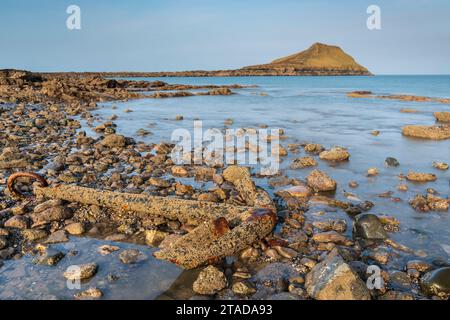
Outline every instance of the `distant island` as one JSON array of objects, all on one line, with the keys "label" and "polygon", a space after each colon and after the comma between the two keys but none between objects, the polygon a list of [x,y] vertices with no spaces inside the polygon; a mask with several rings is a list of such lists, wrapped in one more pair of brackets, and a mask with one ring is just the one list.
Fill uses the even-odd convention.
[{"label": "distant island", "polygon": [[127,77],[220,77],[243,76],[359,76],[372,75],[366,68],[357,63],[353,57],[343,51],[340,47],[328,45],[320,43],[315,43],[309,48],[301,52],[277,59],[269,63],[244,67],[240,69],[208,71],[202,70],[170,72],[92,72],[76,73],[85,76]]}]

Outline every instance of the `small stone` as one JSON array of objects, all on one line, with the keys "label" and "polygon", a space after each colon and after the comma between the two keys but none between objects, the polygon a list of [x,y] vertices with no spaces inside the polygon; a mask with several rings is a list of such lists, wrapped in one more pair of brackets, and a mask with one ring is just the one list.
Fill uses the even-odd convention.
[{"label": "small stone", "polygon": [[162,188],[168,188],[172,185],[171,184],[169,181],[159,178],[151,178],[150,177],[149,182],[152,186],[156,186]]},{"label": "small stone", "polygon": [[256,260],[260,255],[258,249],[251,247],[248,248],[243,250],[240,254],[240,258],[245,261],[249,261]]},{"label": "small stone", "polygon": [[120,247],[111,245],[103,245],[99,247],[97,251],[102,255],[104,256],[105,255],[111,254],[113,252],[120,250]]},{"label": "small stone", "polygon": [[369,168],[367,171],[367,175],[370,176],[374,176],[378,175],[379,172],[377,168]]},{"label": "small stone", "polygon": [[126,146],[126,138],[122,135],[114,134],[110,134],[106,136],[105,136],[101,142],[102,144],[103,145],[109,148],[121,148]]},{"label": "small stone", "polygon": [[65,229],[69,234],[74,235],[80,235],[84,233],[85,231],[84,225],[82,223],[76,222],[77,223],[72,223],[66,226]]},{"label": "small stone", "polygon": [[298,252],[290,248],[279,246],[275,246],[274,248],[278,253],[281,256],[288,259],[292,259],[296,257],[298,254]]},{"label": "small stone", "polygon": [[135,249],[128,249],[123,251],[119,254],[119,258],[122,263],[127,264],[134,264],[138,262],[142,256],[141,252],[139,250]]},{"label": "small stone", "polygon": [[449,166],[447,163],[441,162],[433,162],[433,167],[438,169],[441,170],[448,170]]},{"label": "small stone", "polygon": [[199,276],[193,284],[193,289],[196,293],[204,295],[213,295],[219,291],[227,287],[228,283],[224,273],[219,270],[213,266],[208,266],[200,272]]},{"label": "small stone", "polygon": [[329,177],[328,175],[321,171],[317,170],[313,170],[308,176],[306,180],[307,180],[308,186],[309,186],[313,189],[318,192],[323,191],[332,191],[336,190],[337,185],[336,181]]},{"label": "small stone", "polygon": [[292,179],[289,178],[285,176],[276,176],[278,177],[273,177],[268,180],[269,185],[274,188],[280,187],[288,185],[292,183]]},{"label": "small stone", "polygon": [[29,224],[29,221],[27,217],[18,215],[20,216],[14,216],[7,220],[4,224],[4,226],[8,228],[23,229],[27,229]]},{"label": "small stone", "polygon": [[389,285],[392,289],[404,291],[409,291],[412,287],[411,279],[407,273],[406,272],[398,271],[394,270],[396,271],[393,271],[389,272]]},{"label": "small stone", "polygon": [[298,220],[290,218],[286,218],[285,221],[286,224],[295,229],[299,229],[303,226],[302,225]]},{"label": "small stone", "polygon": [[149,246],[156,247],[158,247],[163,240],[165,239],[168,234],[168,233],[156,230],[146,230],[145,232],[145,236],[146,242]]},{"label": "small stone", "polygon": [[51,248],[47,248],[42,256],[40,256],[33,260],[33,263],[43,265],[55,266],[62,258],[64,258],[65,254],[58,250]]},{"label": "small stone", "polygon": [[274,248],[270,248],[264,251],[265,255],[272,259],[277,260],[281,258],[277,251],[278,250],[272,249]]},{"label": "small stone", "polygon": [[414,300],[414,298],[411,294],[404,292],[392,290],[390,290],[385,293],[378,298],[380,300],[396,300],[394,301],[401,300]]},{"label": "small stone", "polygon": [[199,195],[197,199],[198,201],[209,202],[218,202],[219,199],[217,197],[214,193],[203,193]]},{"label": "small stone", "polygon": [[44,238],[48,235],[47,231],[43,230],[35,229],[26,229],[22,231],[22,235],[27,241],[31,242]]},{"label": "small stone", "polygon": [[350,188],[355,188],[359,187],[359,186],[358,182],[354,181],[350,181],[348,185],[349,185]]},{"label": "small stone", "polygon": [[233,284],[232,289],[233,292],[238,295],[243,296],[249,296],[257,292],[253,285],[246,281],[241,281]]},{"label": "small stone", "polygon": [[88,279],[92,277],[96,274],[98,269],[98,265],[95,263],[87,263],[89,264],[75,265],[69,266],[67,269],[63,274],[66,279],[74,281],[75,280],[83,280]]},{"label": "small stone", "polygon": [[365,250],[362,255],[365,258],[373,260],[378,263],[384,265],[388,263],[389,259],[389,253],[385,248],[381,247],[375,247],[377,248]]},{"label": "small stone", "polygon": [[318,144],[308,144],[304,146],[304,148],[305,152],[309,153],[318,154],[324,150],[324,147],[322,145]]},{"label": "small stone", "polygon": [[318,243],[327,243],[329,242],[343,245],[348,246],[348,245],[352,245],[352,241],[351,241],[341,234],[335,231],[327,231],[329,232],[324,232],[315,234],[312,238],[312,240]]},{"label": "small stone", "polygon": [[32,217],[33,221],[35,224],[46,223],[54,221],[58,221],[72,218],[73,214],[71,210],[67,207],[58,205],[59,206],[52,206],[44,210],[40,211],[36,211],[36,207]]},{"label": "small stone", "polygon": [[61,243],[69,241],[69,239],[66,234],[66,231],[64,230],[58,230],[49,236],[45,242],[46,244],[50,244]]},{"label": "small stone", "polygon": [[301,157],[293,160],[290,166],[293,169],[299,169],[307,167],[316,166],[317,166],[317,161],[313,158],[308,156],[306,157]]},{"label": "small stone", "polygon": [[325,151],[324,151],[319,154],[319,158],[323,160],[331,161],[335,161],[335,162],[348,160],[350,156],[350,154],[346,149],[338,147],[335,147],[329,150]]},{"label": "small stone", "polygon": [[378,136],[380,133],[380,131],[378,130],[375,130],[371,131],[371,134],[374,136]]},{"label": "small stone", "polygon": [[176,121],[180,121],[184,119],[185,118],[181,115],[177,115],[175,118]]},{"label": "small stone", "polygon": [[408,190],[408,186],[404,184],[400,184],[397,186],[397,190],[403,192],[409,191]]},{"label": "small stone", "polygon": [[102,291],[100,289],[96,288],[90,288],[86,290],[76,294],[73,296],[77,299],[98,299],[102,297],[103,295]]},{"label": "small stone", "polygon": [[412,261],[408,261],[407,264],[406,268],[409,269],[414,269],[420,272],[425,272],[430,270],[431,268],[432,270],[432,265],[424,261],[418,260],[410,260]]},{"label": "small stone", "polygon": [[184,167],[180,166],[173,166],[171,169],[172,175],[178,177],[186,177],[190,174],[189,173]]},{"label": "small stone", "polygon": [[400,164],[397,159],[396,159],[392,157],[387,157],[385,160],[385,165],[391,167],[398,167]]},{"label": "small stone", "polygon": [[376,215],[364,213],[365,214],[360,214],[356,216],[353,226],[353,233],[355,237],[359,237],[365,239],[370,239],[374,240],[379,239],[387,239],[387,234],[384,228],[382,223]]},{"label": "small stone", "polygon": [[429,272],[424,275],[421,280],[420,283],[423,292],[429,296],[435,295],[441,297],[450,295],[450,267],[443,267],[445,268],[440,268]]},{"label": "small stone", "polygon": [[291,196],[299,198],[305,198],[309,197],[312,193],[312,191],[309,187],[300,185],[298,186],[294,186],[281,190],[278,192],[281,196],[282,193],[285,193]]},{"label": "small stone", "polygon": [[437,121],[440,122],[450,122],[450,112],[435,112],[434,115]]},{"label": "small stone", "polygon": [[7,245],[7,241],[5,237],[4,236],[0,236],[0,250],[4,249]]}]

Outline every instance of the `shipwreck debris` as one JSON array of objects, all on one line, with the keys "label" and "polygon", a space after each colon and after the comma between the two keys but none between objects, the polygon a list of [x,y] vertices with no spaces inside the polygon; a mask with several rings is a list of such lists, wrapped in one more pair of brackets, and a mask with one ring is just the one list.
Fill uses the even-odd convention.
[{"label": "shipwreck debris", "polygon": [[193,230],[175,241],[172,245],[154,253],[155,257],[173,262],[187,269],[191,269],[205,264],[214,262],[224,257],[235,254],[267,236],[275,226],[277,221],[276,208],[268,193],[262,189],[256,187],[252,179],[248,168],[235,166],[231,166],[224,170],[223,176],[228,182],[232,183],[247,205],[239,205],[173,198],[140,194],[121,193],[94,189],[72,185],[55,184],[50,186],[44,178],[36,173],[24,172],[18,172],[8,177],[7,186],[13,196],[23,196],[16,186],[17,180],[21,178],[30,178],[37,181],[33,186],[33,192],[35,196],[106,207],[116,211],[133,212],[144,215],[156,217],[160,216],[173,220],[178,220],[184,223],[196,226]]}]

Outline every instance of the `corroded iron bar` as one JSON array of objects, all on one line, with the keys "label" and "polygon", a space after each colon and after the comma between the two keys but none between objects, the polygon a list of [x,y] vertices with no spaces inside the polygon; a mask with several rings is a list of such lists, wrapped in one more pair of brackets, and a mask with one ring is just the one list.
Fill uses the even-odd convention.
[{"label": "corroded iron bar", "polygon": [[170,261],[179,265],[186,269],[192,269],[207,263],[213,263],[224,257],[233,255],[254,243],[261,240],[271,232],[276,223],[276,213],[270,209],[253,209],[246,213],[247,218],[234,228],[230,230],[224,230],[223,235],[218,237],[207,242],[202,242],[201,238],[197,237],[191,238],[187,246],[184,238],[191,236],[189,234],[181,238],[171,246],[154,253],[154,256],[159,259],[164,259]]},{"label": "corroded iron bar", "polygon": [[224,257],[233,255],[267,236],[272,230],[276,224],[277,219],[275,206],[270,196],[265,190],[256,187],[252,179],[248,168],[235,166],[230,166],[223,173],[224,178],[234,186],[248,206],[237,206],[224,203],[216,203],[165,197],[104,191],[83,187],[68,185],[48,185],[44,178],[32,173],[18,173],[8,178],[8,189],[17,195],[21,195],[19,191],[15,189],[14,181],[21,177],[33,178],[40,183],[34,185],[34,195],[43,197],[100,206],[123,211],[131,211],[152,216],[159,216],[189,224],[198,225],[191,232],[181,237],[169,246],[154,253],[155,257],[173,262],[187,269],[191,269],[207,263],[212,263]]}]

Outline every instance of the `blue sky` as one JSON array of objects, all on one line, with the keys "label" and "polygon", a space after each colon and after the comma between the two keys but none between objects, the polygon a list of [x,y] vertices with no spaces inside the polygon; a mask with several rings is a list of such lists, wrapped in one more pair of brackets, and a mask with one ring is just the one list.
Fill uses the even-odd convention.
[{"label": "blue sky", "polygon": [[[360,63],[376,74],[450,74],[450,0],[351,0],[335,1],[309,0],[228,0],[224,1],[206,0],[69,0],[42,0],[38,1],[12,0],[1,0],[0,5],[0,68],[18,68],[36,71],[161,71],[209,69],[227,69],[268,62],[276,58],[303,50],[316,41],[340,46]],[[367,15],[366,10],[371,3],[381,7],[382,30],[371,31],[366,28]],[[69,31],[66,27],[66,8],[72,4],[80,5],[82,29]]]}]

